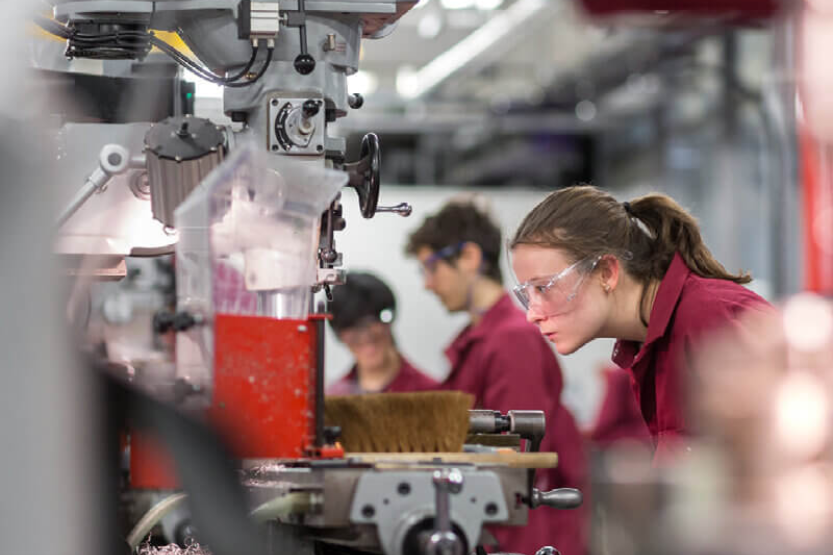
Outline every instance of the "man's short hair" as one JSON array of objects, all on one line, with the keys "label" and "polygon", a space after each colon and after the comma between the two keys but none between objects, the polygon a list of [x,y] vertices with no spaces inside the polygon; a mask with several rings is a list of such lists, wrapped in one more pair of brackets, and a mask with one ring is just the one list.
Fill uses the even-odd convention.
[{"label": "man's short hair", "polygon": [[[447,247],[469,242],[478,245],[482,252],[483,261],[482,274],[502,284],[503,280],[499,264],[502,248],[502,240],[500,228],[485,210],[477,206],[473,201],[453,201],[447,204],[436,214],[427,218],[420,227],[411,234],[406,249],[406,254],[413,256],[424,246],[435,252]],[[458,253],[449,259],[456,259]]]},{"label": "man's short hair", "polygon": [[369,322],[378,321],[391,324],[395,316],[396,302],[393,292],[382,280],[372,274],[359,272],[349,272],[344,285],[336,286],[333,290],[333,300],[329,303],[329,308],[332,315],[330,322],[335,332],[339,333],[349,328]]}]

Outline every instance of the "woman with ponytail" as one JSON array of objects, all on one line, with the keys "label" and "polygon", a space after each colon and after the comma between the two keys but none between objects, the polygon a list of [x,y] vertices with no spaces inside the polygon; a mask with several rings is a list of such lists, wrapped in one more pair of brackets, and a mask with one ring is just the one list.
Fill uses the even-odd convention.
[{"label": "woman with ponytail", "polygon": [[661,461],[684,444],[691,430],[684,411],[683,396],[690,369],[688,359],[704,333],[734,323],[744,310],[768,310],[767,301],[741,285],[751,281],[749,274],[728,272],[713,256],[703,241],[696,220],[670,197],[655,193],[622,203],[593,186],[576,186],[553,192],[524,218],[511,242],[512,265],[518,284],[513,290],[527,311],[527,319],[536,325],[562,355],[570,354],[595,338],[617,338],[612,357],[614,362],[631,373],[633,390],[656,446],[655,461]]}]

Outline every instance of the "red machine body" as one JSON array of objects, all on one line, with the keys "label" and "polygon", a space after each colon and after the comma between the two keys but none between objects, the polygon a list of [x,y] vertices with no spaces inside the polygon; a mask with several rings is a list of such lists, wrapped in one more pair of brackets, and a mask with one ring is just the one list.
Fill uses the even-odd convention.
[{"label": "red machine body", "polygon": [[318,327],[315,321],[283,320],[263,317],[218,314],[215,319],[214,393],[210,416],[239,459],[276,458],[300,458],[311,455],[316,446],[316,428],[318,404],[316,400]]},{"label": "red machine body", "polygon": [[[214,319],[214,385],[212,402],[207,415],[238,459],[274,459],[337,458],[344,455],[340,446],[323,445],[323,348],[325,315],[312,315],[309,320],[280,320],[266,317],[217,314]],[[171,458],[155,438],[139,434],[131,434],[131,486],[138,489],[177,489],[177,483]]]},{"label": "red machine body", "polygon": [[165,448],[157,440],[154,436],[132,432],[130,436],[130,484],[135,489],[162,490],[172,490],[178,488],[173,460]]}]

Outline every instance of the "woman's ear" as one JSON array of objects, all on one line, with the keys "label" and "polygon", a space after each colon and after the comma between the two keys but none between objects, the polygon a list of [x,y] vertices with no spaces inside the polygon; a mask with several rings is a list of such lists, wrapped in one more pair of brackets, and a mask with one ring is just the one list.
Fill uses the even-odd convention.
[{"label": "woman's ear", "polygon": [[599,273],[603,288],[607,291],[614,291],[616,288],[620,279],[621,273],[623,270],[620,260],[614,256],[605,254],[599,262]]},{"label": "woman's ear", "polygon": [[481,248],[476,244],[472,242],[466,242],[460,250],[460,252],[457,263],[458,267],[471,273],[475,273],[479,272],[483,261],[483,256]]}]

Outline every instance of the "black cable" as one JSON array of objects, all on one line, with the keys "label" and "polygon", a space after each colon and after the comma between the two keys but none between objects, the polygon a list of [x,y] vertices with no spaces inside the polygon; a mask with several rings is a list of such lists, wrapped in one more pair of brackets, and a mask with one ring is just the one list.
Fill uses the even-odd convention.
[{"label": "black cable", "polygon": [[270,66],[274,51],[274,47],[269,46],[267,50],[267,56],[259,72],[255,76],[254,78],[248,81],[231,83],[226,84],[227,87],[236,88],[240,88],[252,85],[258,81],[263,77]]},{"label": "black cable", "polygon": [[253,47],[252,55],[250,59],[244,68],[238,73],[234,75],[227,77],[226,80],[230,82],[238,81],[247,75],[253,66],[259,51],[259,43]]},{"label": "black cable", "polygon": [[[215,74],[189,58],[175,48],[160,39],[151,35],[151,44],[152,44],[167,54],[184,67],[202,78],[215,84],[229,86],[241,87],[248,86],[260,77],[257,77],[251,81],[237,82],[240,78],[248,74],[255,61],[259,50],[258,46],[254,46],[252,55],[249,61],[242,71],[237,74],[226,78]],[[268,59],[266,64],[268,67]]]},{"label": "black cable", "polygon": [[263,77],[271,63],[274,47],[269,47],[267,58],[259,71],[253,79],[246,81],[239,80],[248,75],[256,60],[259,50],[259,45],[254,45],[250,59],[241,71],[235,74],[225,77],[216,74],[185,55],[177,49],[148,32],[129,30],[97,35],[81,33],[46,17],[35,15],[34,22],[47,32],[70,42],[69,54],[81,52],[85,57],[98,58],[121,57],[127,49],[134,50],[151,45],[156,47],[182,66],[197,76],[214,84],[238,88],[249,86]]}]

